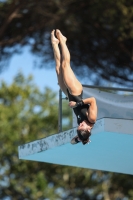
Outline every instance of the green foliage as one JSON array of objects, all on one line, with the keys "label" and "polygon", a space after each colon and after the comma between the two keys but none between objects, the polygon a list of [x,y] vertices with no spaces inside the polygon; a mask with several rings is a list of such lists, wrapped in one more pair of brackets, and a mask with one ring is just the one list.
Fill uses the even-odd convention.
[{"label": "green foliage", "polygon": [[[30,199],[37,199],[47,194],[49,196],[53,189],[48,188],[48,184],[46,179],[44,170],[40,171],[39,169],[42,164],[35,163],[34,167],[33,167],[32,163],[27,163],[23,161],[18,160],[17,146],[23,143],[41,138],[58,132],[58,102],[56,98],[56,94],[51,91],[50,89],[46,88],[44,92],[40,92],[38,88],[34,85],[32,80],[32,76],[30,76],[26,79],[22,74],[18,74],[15,78],[13,83],[9,86],[4,82],[1,83],[0,90],[0,153],[1,161],[0,165],[0,169],[2,169],[0,185],[1,185],[0,194],[1,198],[5,196],[11,196],[15,199],[19,199],[19,195],[23,199],[27,197]],[[70,114],[67,110],[67,118],[69,119]],[[31,172],[33,168],[35,170],[33,174]],[[69,126],[70,120],[66,120],[68,121],[68,128]],[[53,194],[53,198],[57,197]],[[35,171],[38,172],[36,175]],[[30,178],[27,177],[29,174]],[[64,113],[66,115],[65,110]]]},{"label": "green foliage", "polygon": [[[133,187],[132,189],[133,181],[132,176],[91,170],[73,167],[69,167],[51,164],[20,160],[18,158],[17,146],[21,144],[38,138],[47,136],[51,134],[57,133],[58,107],[58,102],[56,98],[56,94],[47,88],[42,92],[35,86],[31,77],[25,78],[22,74],[18,74],[15,78],[12,84],[8,86],[6,83],[2,82],[0,88],[0,200],[5,200],[6,198],[16,200],[42,200],[46,199],[55,200],[55,199],[66,200],[80,199],[87,200],[109,200],[107,199],[116,200],[123,200],[124,197],[128,197],[128,200],[133,200]],[[63,129],[70,128],[70,124],[71,116],[70,118],[71,109],[68,109],[68,102],[64,100],[63,105],[63,115],[65,119],[65,125]]]}]

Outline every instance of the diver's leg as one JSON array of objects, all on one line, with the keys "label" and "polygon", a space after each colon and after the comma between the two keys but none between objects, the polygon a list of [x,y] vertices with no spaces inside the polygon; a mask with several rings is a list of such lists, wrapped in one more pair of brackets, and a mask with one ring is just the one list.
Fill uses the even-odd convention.
[{"label": "diver's leg", "polygon": [[61,57],[59,48],[58,44],[59,46],[59,41],[54,35],[54,31],[55,33],[54,29],[51,33],[51,41],[53,49],[54,55],[56,66],[56,72],[58,80],[58,83],[61,89],[64,93],[67,97],[67,89],[63,79],[61,64]]},{"label": "diver's leg", "polygon": [[74,95],[78,95],[81,94],[82,90],[82,86],[80,82],[77,79],[72,69],[71,70],[70,61],[70,54],[68,49],[66,45],[66,37],[63,36],[59,30],[56,30],[56,35],[59,41],[61,46],[62,56],[62,65],[61,65],[63,77],[66,87],[69,89],[70,93]]}]

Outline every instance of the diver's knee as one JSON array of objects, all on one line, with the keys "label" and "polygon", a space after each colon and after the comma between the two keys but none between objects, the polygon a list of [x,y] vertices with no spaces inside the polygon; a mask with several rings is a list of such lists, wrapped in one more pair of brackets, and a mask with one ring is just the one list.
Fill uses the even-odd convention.
[{"label": "diver's knee", "polygon": [[70,64],[69,60],[65,59],[67,60],[63,60],[62,63],[62,68],[65,68],[69,66]]},{"label": "diver's knee", "polygon": [[60,66],[56,66],[56,72],[58,76],[60,73]]}]

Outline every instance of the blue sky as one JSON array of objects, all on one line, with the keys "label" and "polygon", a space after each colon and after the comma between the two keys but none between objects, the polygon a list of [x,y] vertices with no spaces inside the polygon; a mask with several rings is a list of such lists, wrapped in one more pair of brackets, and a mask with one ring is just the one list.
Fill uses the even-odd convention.
[{"label": "blue sky", "polygon": [[32,74],[34,78],[34,82],[41,90],[45,87],[49,87],[53,90],[55,91],[59,91],[59,87],[57,84],[56,72],[55,72],[54,68],[50,69],[44,69],[46,68],[38,69],[40,68],[35,68],[33,62],[34,64],[35,59],[37,59],[34,55],[30,53],[28,48],[27,47],[23,49],[23,53],[14,55],[11,59],[9,65],[5,71],[0,74],[0,81],[4,80],[7,84],[11,84],[13,80],[13,79],[17,74],[17,73],[21,71],[24,75],[26,77],[31,74]]},{"label": "blue sky", "polygon": [[[0,83],[3,79],[7,84],[11,84],[13,80],[13,78],[18,74],[16,73],[22,72],[24,75],[26,77],[30,75],[33,75],[34,81],[35,84],[39,87],[42,92],[43,88],[48,87],[58,94],[59,90],[59,85],[58,87],[56,73],[54,67],[54,62],[52,62],[53,67],[46,69],[46,66],[47,68],[48,64],[44,63],[45,67],[40,69],[34,66],[34,62],[37,61],[37,64],[39,61],[39,57],[36,56],[31,53],[30,52],[29,47],[24,47],[22,50],[23,53],[13,55],[6,70],[1,73],[0,76]],[[93,84],[88,77],[84,77],[84,79],[82,79],[79,77],[77,77],[80,81],[82,84],[93,85]],[[106,85],[104,86],[119,87],[119,85],[115,84],[117,83],[111,84],[106,82]]]},{"label": "blue sky", "polygon": [[[22,50],[23,53],[13,55],[6,70],[1,73],[0,76],[0,81],[4,80],[7,84],[11,84],[13,80],[13,78],[18,74],[16,73],[22,72],[26,78],[29,75],[33,75],[34,79],[34,83],[40,88],[41,91],[44,87],[48,87],[52,89],[53,91],[57,92],[59,91],[59,87],[57,83],[57,79],[55,69],[54,71],[54,67],[49,68],[51,69],[42,68],[40,69],[36,67],[35,69],[34,64],[35,61],[39,62],[39,58],[31,53],[30,52],[29,47],[24,47]],[[81,78],[77,77],[81,82],[83,84],[91,84],[93,83],[89,81],[87,77],[81,80]],[[54,65],[54,62],[52,62],[52,65]],[[45,63],[44,64],[45,66]]]}]

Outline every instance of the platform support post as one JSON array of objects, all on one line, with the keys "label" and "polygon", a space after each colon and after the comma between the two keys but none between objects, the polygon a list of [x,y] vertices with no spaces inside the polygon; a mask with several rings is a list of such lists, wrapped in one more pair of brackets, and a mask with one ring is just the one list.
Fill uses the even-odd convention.
[{"label": "platform support post", "polygon": [[61,132],[62,132],[62,92],[60,88],[59,93],[59,109],[58,122],[58,131]]}]

